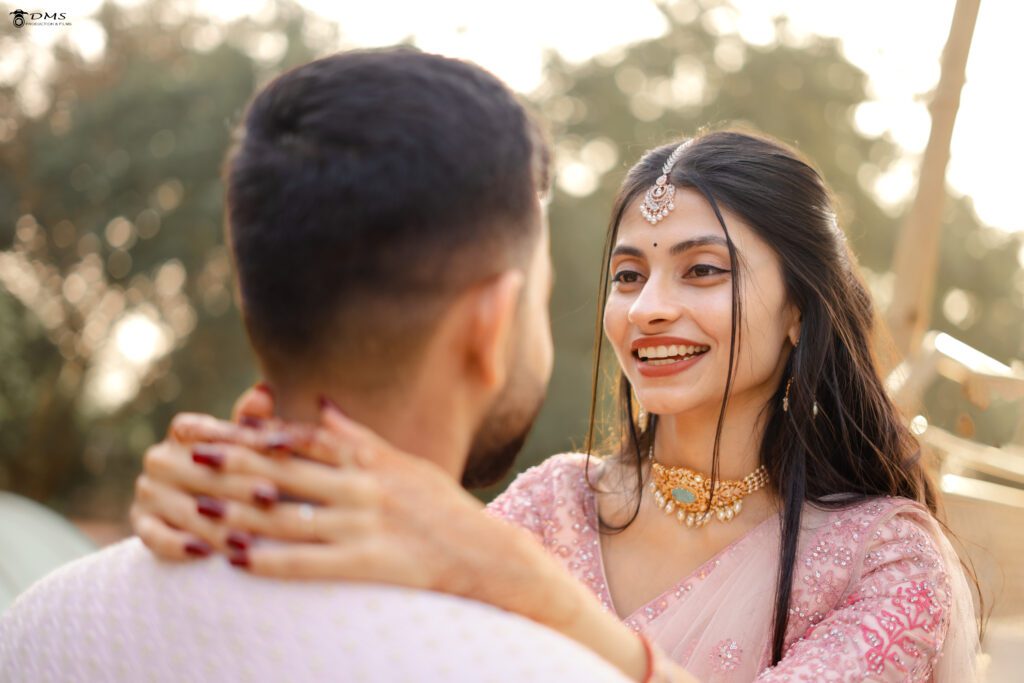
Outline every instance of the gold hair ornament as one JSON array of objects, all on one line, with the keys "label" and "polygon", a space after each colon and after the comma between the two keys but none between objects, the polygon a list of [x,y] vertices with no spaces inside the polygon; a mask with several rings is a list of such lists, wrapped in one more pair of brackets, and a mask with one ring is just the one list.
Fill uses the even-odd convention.
[{"label": "gold hair ornament", "polygon": [[647,190],[640,208],[641,213],[650,224],[655,225],[666,217],[675,208],[674,199],[677,190],[669,181],[669,176],[674,166],[678,162],[686,148],[692,143],[692,138],[679,145],[668,158],[662,168],[662,174],[656,180],[655,184]]}]

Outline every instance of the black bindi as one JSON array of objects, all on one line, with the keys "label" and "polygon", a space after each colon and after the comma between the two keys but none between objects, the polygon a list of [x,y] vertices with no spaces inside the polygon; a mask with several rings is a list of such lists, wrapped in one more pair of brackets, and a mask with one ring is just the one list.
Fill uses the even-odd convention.
[{"label": "black bindi", "polygon": [[653,246],[656,247],[659,245],[655,242],[654,244],[653,242]]}]

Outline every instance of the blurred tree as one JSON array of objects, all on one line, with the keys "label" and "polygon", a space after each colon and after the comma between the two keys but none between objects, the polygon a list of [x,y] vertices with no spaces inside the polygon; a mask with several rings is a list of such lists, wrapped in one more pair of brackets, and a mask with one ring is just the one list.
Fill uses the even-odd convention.
[{"label": "blurred tree", "polygon": [[338,41],[333,25],[316,24],[292,2],[280,1],[255,16],[222,26],[183,11],[180,4],[149,2],[130,8],[106,3],[93,17],[106,42],[97,57],[85,60],[68,41],[58,42],[48,60],[32,59],[33,46],[17,31],[2,38],[4,55],[20,54],[27,68],[0,89],[0,235],[0,357],[0,485],[76,514],[121,516],[141,450],[159,436],[172,414],[187,407],[222,414],[254,373],[230,290],[230,263],[222,241],[220,165],[233,127],[256,85],[283,68],[307,61]]}]

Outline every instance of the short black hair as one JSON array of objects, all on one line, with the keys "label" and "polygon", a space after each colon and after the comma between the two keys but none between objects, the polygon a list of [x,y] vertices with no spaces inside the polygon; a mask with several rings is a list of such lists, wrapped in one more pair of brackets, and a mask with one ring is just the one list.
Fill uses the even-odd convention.
[{"label": "short black hair", "polygon": [[504,83],[475,64],[405,48],[341,52],[289,70],[269,83],[252,99],[224,168],[227,196],[226,221],[238,275],[243,314],[249,337],[269,377],[317,372],[316,363],[352,360],[347,370],[370,369],[379,360],[394,368],[410,357],[450,296],[525,260],[539,235],[538,193],[547,191],[549,151],[538,125]]}]

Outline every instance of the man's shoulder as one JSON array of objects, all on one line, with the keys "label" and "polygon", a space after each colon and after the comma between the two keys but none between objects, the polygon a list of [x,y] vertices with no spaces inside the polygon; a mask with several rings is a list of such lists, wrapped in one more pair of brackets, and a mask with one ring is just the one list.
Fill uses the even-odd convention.
[{"label": "man's shoulder", "polygon": [[[166,563],[154,557],[134,538],[57,569],[22,595],[0,620],[0,679],[7,681],[53,680],[197,680],[201,678],[318,681],[348,670],[369,681],[458,679],[472,672],[488,673],[496,680],[621,680],[615,671],[568,639],[525,619],[481,603],[437,593],[378,584],[271,580],[253,576],[230,566],[221,556],[185,563]],[[66,674],[70,671],[84,672],[80,678]]]},{"label": "man's shoulder", "polygon": [[52,600],[62,601],[69,596],[101,586],[105,582],[117,583],[121,575],[137,576],[136,566],[155,561],[136,538],[125,540],[84,556],[59,567],[37,581],[18,597],[6,614],[19,614],[29,602],[34,605],[45,604]]},{"label": "man's shoulder", "polygon": [[481,618],[508,617],[507,613],[484,604],[438,593],[381,584],[334,581],[288,581],[259,577],[233,567],[221,556],[186,562],[167,562],[156,557],[135,537],[115,544],[58,568],[32,586],[16,600],[9,613],[16,614],[27,609],[73,612],[100,618],[111,604],[131,603],[135,611],[172,615],[182,611],[194,612],[201,607],[235,611],[254,609],[268,616],[279,610],[290,615],[313,611],[353,613],[415,607],[449,614],[470,613]]}]

